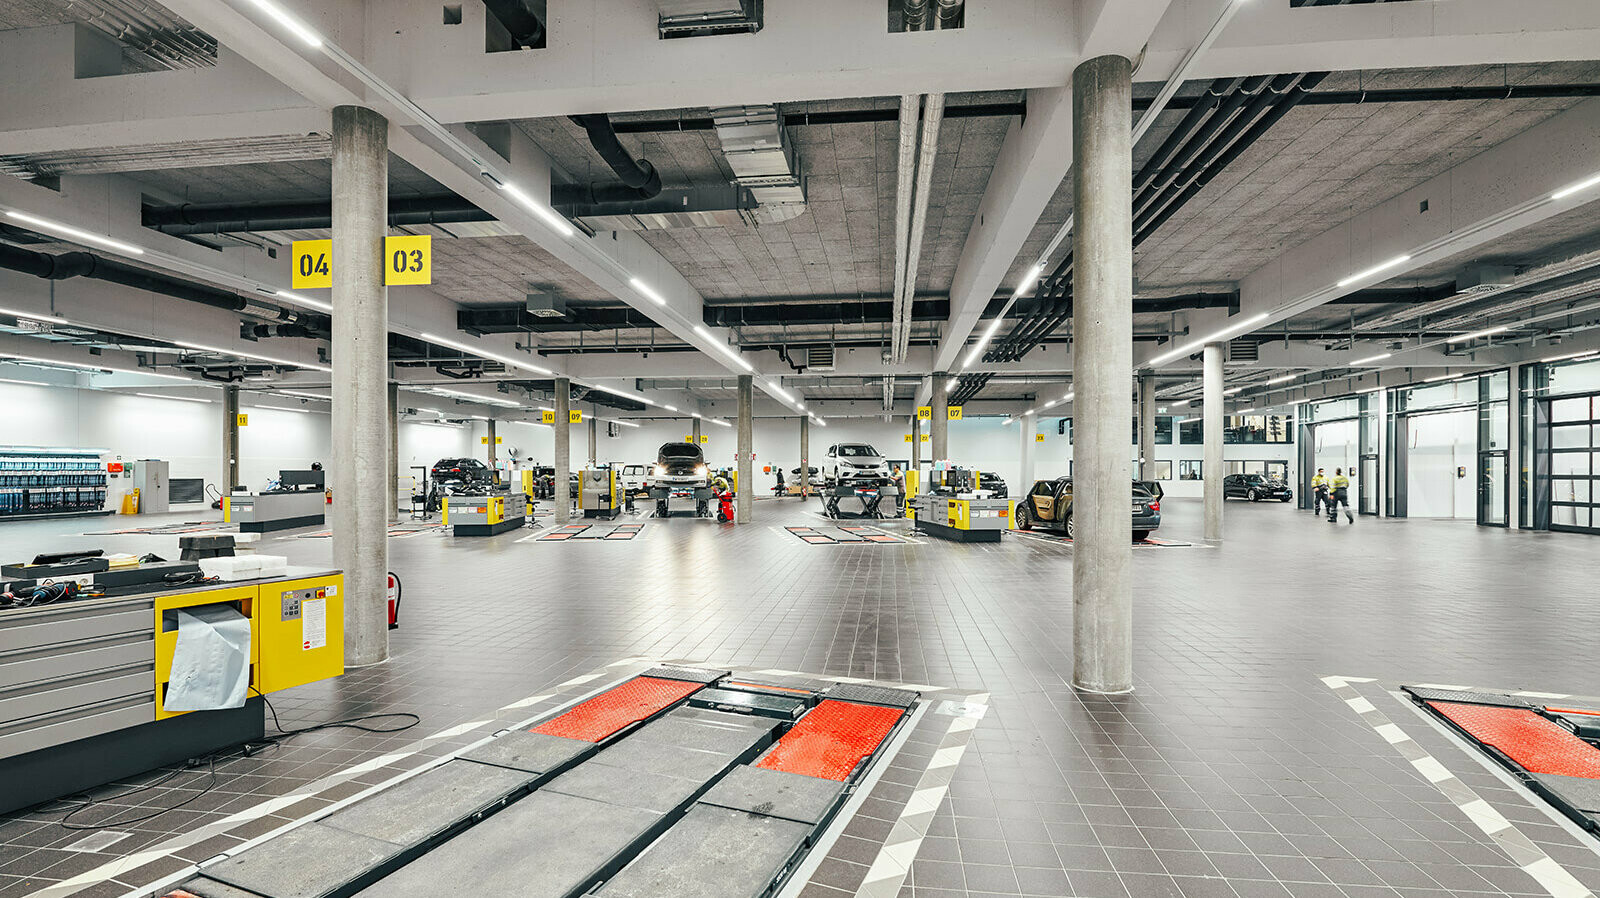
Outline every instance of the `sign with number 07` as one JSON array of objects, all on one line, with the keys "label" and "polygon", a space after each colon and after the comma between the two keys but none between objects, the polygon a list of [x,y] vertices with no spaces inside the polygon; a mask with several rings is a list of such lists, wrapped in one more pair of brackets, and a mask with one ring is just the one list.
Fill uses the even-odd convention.
[{"label": "sign with number 07", "polygon": [[[391,286],[431,284],[431,236],[427,235],[388,236],[385,240],[385,286]],[[332,288],[332,239],[293,241],[292,289]]]}]

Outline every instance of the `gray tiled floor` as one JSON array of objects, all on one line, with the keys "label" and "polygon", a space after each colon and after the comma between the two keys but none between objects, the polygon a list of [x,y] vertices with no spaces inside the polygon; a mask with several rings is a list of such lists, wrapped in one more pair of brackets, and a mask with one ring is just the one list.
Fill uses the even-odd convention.
[{"label": "gray tiled floor", "polygon": [[[273,698],[286,726],[380,710],[413,710],[425,718],[418,729],[388,736],[336,731],[299,736],[275,752],[218,766],[216,786],[186,809],[118,830],[133,833],[101,855],[64,850],[87,833],[63,830],[57,813],[33,812],[0,823],[0,898],[23,895],[439,731],[482,720],[495,709],[622,657],[696,658],[723,663],[956,686],[993,695],[902,895],[1261,896],[1424,896],[1548,894],[1319,680],[1329,674],[1597,695],[1592,647],[1599,620],[1600,545],[1588,537],[1507,532],[1463,523],[1371,520],[1335,525],[1282,505],[1229,504],[1225,544],[1137,550],[1136,694],[1109,700],[1071,691],[1071,548],[1035,541],[806,546],[780,525],[823,524],[811,503],[760,501],[757,525],[735,528],[689,520],[650,523],[636,540],[611,543],[517,543],[522,533],[469,541],[431,534],[391,541],[391,567],[405,579],[406,603],[391,662]],[[1588,887],[1600,889],[1600,844],[1570,833],[1374,685],[1366,694]],[[0,528],[0,557],[31,554],[53,534],[104,528],[56,523]],[[266,548],[302,564],[328,561],[329,540],[268,540]],[[152,808],[177,802],[209,781],[199,771],[135,797]],[[1197,538],[1199,503],[1171,499],[1162,536]],[[170,552],[173,537],[94,537],[72,542]],[[236,842],[221,835],[179,854],[202,858]],[[133,886],[163,873],[159,864],[118,877]],[[433,757],[475,737],[429,742]],[[846,895],[814,883],[807,898]],[[127,887],[106,885],[91,894],[118,895]]]}]

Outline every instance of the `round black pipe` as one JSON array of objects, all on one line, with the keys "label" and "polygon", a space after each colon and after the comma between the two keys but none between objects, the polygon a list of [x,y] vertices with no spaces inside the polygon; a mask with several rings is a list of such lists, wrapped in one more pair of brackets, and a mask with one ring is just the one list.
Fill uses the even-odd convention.
[{"label": "round black pipe", "polygon": [[500,22],[505,28],[518,48],[534,48],[544,43],[545,25],[521,0],[484,0],[485,6]]},{"label": "round black pipe", "polygon": [[[157,206],[145,205],[142,210],[142,224],[164,233],[177,235],[331,228],[331,200],[314,200],[278,203]],[[393,198],[389,201],[388,224],[393,226],[493,220],[493,216],[459,196],[449,195]]]},{"label": "round black pipe", "polygon": [[634,160],[626,148],[620,142],[608,116],[602,113],[572,116],[571,120],[584,128],[592,146],[626,185],[637,190],[637,198],[649,199],[660,193],[662,186],[659,174],[650,162],[644,159]]},{"label": "round black pipe", "polygon": [[0,268],[16,271],[51,280],[63,280],[80,277],[106,281],[137,289],[146,290],[233,312],[242,312],[252,304],[235,294],[151,272],[81,251],[70,252],[59,255],[36,252],[0,243]]}]

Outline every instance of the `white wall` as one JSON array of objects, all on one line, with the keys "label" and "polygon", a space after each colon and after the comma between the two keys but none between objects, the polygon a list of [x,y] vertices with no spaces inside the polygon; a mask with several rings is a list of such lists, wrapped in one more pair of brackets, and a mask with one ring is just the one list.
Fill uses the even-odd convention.
[{"label": "white wall", "polygon": [[[1432,414],[1408,415],[1407,440],[1407,517],[1476,519],[1476,449],[1478,412],[1474,409]],[[1458,468],[1466,469],[1466,477],[1458,477]]]}]

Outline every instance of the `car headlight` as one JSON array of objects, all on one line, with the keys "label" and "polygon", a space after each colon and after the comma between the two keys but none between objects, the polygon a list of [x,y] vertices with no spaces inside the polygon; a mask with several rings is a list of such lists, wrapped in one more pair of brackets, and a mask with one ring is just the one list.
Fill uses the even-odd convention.
[{"label": "car headlight", "polygon": [[652,470],[653,475],[658,476],[662,476],[666,474],[666,470],[665,466],[657,464]]},{"label": "car headlight", "polygon": [[695,473],[698,475],[704,475],[708,473],[708,467],[702,463],[695,468]]}]

